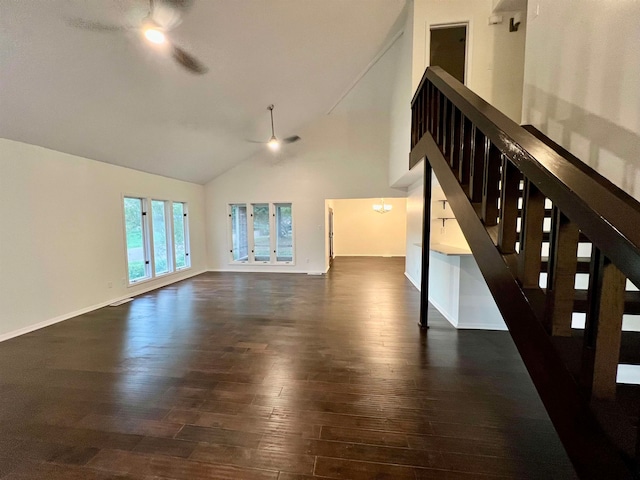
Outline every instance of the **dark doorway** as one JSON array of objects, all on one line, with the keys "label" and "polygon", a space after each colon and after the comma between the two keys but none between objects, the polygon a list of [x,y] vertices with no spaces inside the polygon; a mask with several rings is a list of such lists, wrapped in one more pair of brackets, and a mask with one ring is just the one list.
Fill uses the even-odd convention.
[{"label": "dark doorway", "polygon": [[430,32],[430,66],[439,66],[462,83],[465,83],[466,77],[465,73],[466,59],[466,51],[467,25],[456,25],[432,26]]}]

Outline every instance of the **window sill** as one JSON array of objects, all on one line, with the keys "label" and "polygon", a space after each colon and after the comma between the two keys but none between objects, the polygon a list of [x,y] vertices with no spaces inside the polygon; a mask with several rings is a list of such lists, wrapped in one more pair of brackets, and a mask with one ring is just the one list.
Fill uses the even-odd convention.
[{"label": "window sill", "polygon": [[172,276],[177,274],[191,269],[191,266],[187,267],[184,267],[178,270],[171,272],[161,274],[154,277],[142,279],[134,282],[130,282],[126,287],[129,288],[144,284],[160,279]]}]

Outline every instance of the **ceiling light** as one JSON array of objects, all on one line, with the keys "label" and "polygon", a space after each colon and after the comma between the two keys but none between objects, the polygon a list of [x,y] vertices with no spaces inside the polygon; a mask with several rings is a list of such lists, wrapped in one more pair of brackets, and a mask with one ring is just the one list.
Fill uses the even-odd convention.
[{"label": "ceiling light", "polygon": [[280,142],[278,140],[275,136],[272,136],[269,141],[268,144],[269,148],[274,151],[278,150],[280,146]]},{"label": "ceiling light", "polygon": [[381,199],[382,204],[374,204],[372,208],[375,212],[383,214],[388,212],[392,209],[392,205],[389,205],[384,203],[384,199]]},{"label": "ceiling light", "polygon": [[143,31],[146,39],[153,43],[158,44],[163,44],[167,41],[166,36],[162,31],[156,28],[148,28]]}]

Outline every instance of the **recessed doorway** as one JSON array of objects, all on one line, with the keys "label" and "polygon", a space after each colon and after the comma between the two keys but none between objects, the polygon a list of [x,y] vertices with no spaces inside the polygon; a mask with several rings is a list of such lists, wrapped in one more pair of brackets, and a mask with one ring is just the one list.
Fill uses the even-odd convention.
[{"label": "recessed doorway", "polygon": [[440,67],[464,84],[466,80],[466,74],[467,24],[451,24],[445,25],[430,26],[430,65]]}]

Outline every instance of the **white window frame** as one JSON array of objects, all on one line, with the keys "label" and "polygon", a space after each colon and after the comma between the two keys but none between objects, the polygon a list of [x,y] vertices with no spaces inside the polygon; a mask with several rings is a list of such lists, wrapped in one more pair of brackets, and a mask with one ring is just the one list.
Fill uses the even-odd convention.
[{"label": "white window frame", "polygon": [[[254,202],[229,202],[227,205],[227,215],[228,219],[227,223],[229,252],[229,264],[238,265],[295,265],[295,225],[293,209],[293,202],[269,202],[258,201]],[[276,205],[289,205],[291,209],[292,258],[290,261],[278,261],[276,250],[277,235],[276,222]],[[270,259],[267,261],[255,259],[254,215],[254,207],[257,205],[269,205],[269,221]],[[245,206],[247,211],[246,233],[247,243],[247,260],[234,260],[233,255],[233,227],[232,206]]]},{"label": "white window frame", "polygon": [[[131,194],[121,194],[121,205],[123,213],[123,235],[125,255],[125,285],[130,288],[159,278],[163,278],[190,269],[192,265],[190,251],[188,212],[188,202],[180,200],[174,200]],[[142,210],[142,223],[143,237],[142,241],[144,248],[146,276],[137,280],[131,281],[129,277],[129,263],[127,243],[127,231],[124,206],[124,201],[128,198],[141,200]],[[169,271],[158,275],[155,270],[155,257],[153,233],[153,201],[164,201],[165,213],[165,229],[167,237],[167,258]],[[175,244],[175,233],[173,217],[173,206],[176,202],[183,205],[185,253],[186,265],[176,269]]]}]

